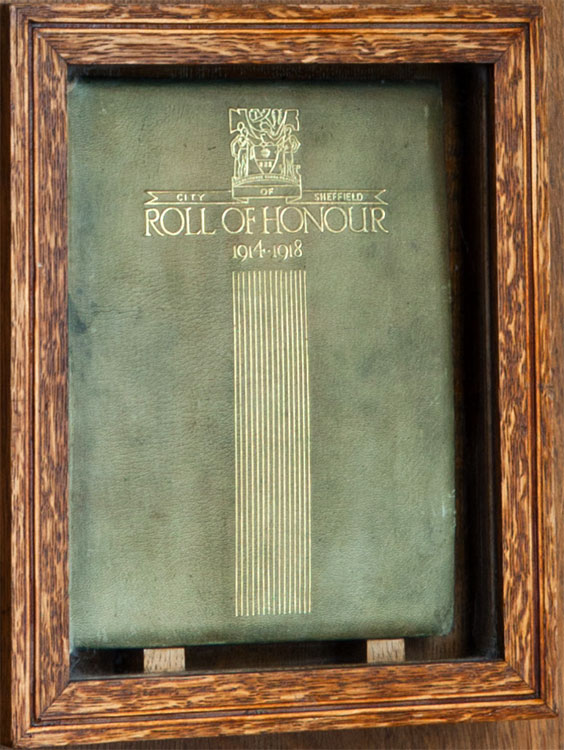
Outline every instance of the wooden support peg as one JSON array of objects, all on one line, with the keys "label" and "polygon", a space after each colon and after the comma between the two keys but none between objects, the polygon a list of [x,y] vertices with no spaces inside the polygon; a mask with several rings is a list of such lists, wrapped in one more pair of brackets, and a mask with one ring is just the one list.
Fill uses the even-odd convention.
[{"label": "wooden support peg", "polygon": [[405,643],[404,639],[387,639],[385,640],[367,640],[367,663],[396,663],[405,661]]},{"label": "wooden support peg", "polygon": [[143,649],[144,673],[170,673],[181,672],[185,670],[185,648],[158,648],[154,649]]}]

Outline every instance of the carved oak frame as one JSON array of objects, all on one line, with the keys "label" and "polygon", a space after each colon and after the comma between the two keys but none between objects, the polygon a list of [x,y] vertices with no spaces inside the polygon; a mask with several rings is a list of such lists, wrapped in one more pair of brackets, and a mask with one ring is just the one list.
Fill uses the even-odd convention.
[{"label": "carved oak frame", "polygon": [[[8,43],[11,69],[4,77],[3,138],[2,273],[2,508],[3,740],[26,748],[72,743],[396,725],[414,723],[514,719],[554,715],[553,666],[554,662],[555,555],[551,477],[551,367],[549,347],[549,260],[543,96],[545,92],[541,12],[527,5],[378,7],[349,5],[257,6],[127,6],[67,4],[11,7]],[[495,371],[499,412],[498,439],[503,658],[175,676],[70,681],[67,592],[66,445],[66,114],[67,66],[76,65],[255,64],[260,63],[474,63],[492,66],[495,202],[492,234],[496,264],[495,305],[497,333]]]}]

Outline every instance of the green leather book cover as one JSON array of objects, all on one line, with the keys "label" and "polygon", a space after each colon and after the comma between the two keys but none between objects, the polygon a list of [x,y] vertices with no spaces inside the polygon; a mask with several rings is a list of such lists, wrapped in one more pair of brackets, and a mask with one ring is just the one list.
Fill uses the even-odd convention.
[{"label": "green leather book cover", "polygon": [[69,91],[69,271],[70,610],[72,645],[88,647],[142,647],[209,643],[414,636],[447,633],[452,622],[454,563],[454,434],[451,326],[441,91],[432,83],[284,83],[93,80],[73,81]]}]

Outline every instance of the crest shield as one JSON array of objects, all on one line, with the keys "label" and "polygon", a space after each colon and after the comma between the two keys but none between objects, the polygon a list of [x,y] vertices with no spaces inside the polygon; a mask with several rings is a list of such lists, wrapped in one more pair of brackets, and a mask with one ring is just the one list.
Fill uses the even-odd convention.
[{"label": "crest shield", "polygon": [[263,108],[230,108],[229,113],[230,133],[234,136],[231,142],[231,153],[234,160],[234,171],[232,179],[232,198],[242,199],[255,198],[300,198],[302,193],[300,167],[296,162],[295,156],[301,145],[296,134],[299,130],[299,109]]}]

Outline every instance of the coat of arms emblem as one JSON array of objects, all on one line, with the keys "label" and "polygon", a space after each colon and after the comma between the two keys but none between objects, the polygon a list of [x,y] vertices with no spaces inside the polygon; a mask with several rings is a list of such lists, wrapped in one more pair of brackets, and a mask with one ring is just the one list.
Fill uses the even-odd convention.
[{"label": "coat of arms emblem", "polygon": [[295,154],[301,146],[296,134],[299,130],[299,109],[253,108],[230,108],[229,113],[230,133],[234,135],[231,144],[231,153],[234,159],[234,172],[232,180],[232,195],[234,199],[282,197],[291,198],[300,198],[302,193],[300,166],[296,163]]}]

